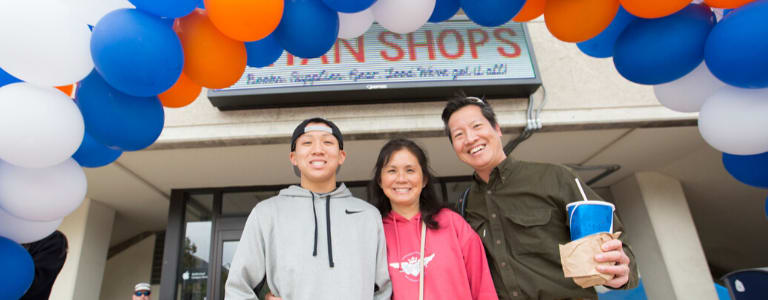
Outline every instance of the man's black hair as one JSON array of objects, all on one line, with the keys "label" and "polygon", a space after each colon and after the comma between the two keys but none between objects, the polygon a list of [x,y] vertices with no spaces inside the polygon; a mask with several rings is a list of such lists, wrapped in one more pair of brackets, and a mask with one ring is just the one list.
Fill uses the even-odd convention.
[{"label": "man's black hair", "polygon": [[292,135],[291,140],[291,144],[290,148],[291,152],[295,151],[296,142],[299,137],[305,133],[305,129],[309,123],[319,123],[326,124],[331,130],[332,134],[337,140],[339,145],[339,149],[343,150],[343,138],[342,134],[336,125],[332,122],[326,119],[318,117],[313,117],[315,118],[310,118],[303,121],[296,127]]},{"label": "man's black hair", "polygon": [[474,105],[479,107],[483,116],[488,120],[491,126],[495,128],[498,123],[497,122],[495,113],[489,103],[483,99],[480,98],[467,96],[463,91],[458,91],[455,96],[449,99],[442,113],[442,119],[444,123],[444,129],[446,134],[451,142],[452,144],[452,138],[449,126],[448,125],[449,120],[453,113],[468,105]]}]

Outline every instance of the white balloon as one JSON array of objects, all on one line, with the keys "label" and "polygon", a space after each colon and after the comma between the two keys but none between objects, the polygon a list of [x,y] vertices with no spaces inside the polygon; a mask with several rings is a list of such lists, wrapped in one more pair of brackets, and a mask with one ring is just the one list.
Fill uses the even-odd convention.
[{"label": "white balloon", "polygon": [[31,168],[37,168],[46,167],[58,164],[70,157],[80,147],[84,134],[84,124],[82,115],[74,101],[57,89],[50,87],[42,87],[23,82],[10,84],[0,88],[0,159],[19,166]]},{"label": "white balloon", "polygon": [[136,8],[127,0],[59,0],[67,4],[77,19],[87,24],[94,25],[106,14],[114,10],[124,8]]},{"label": "white balloon", "polygon": [[377,0],[371,8],[376,21],[386,29],[396,33],[403,34],[415,31],[427,22],[435,7],[436,0]]},{"label": "white balloon", "polygon": [[727,153],[739,155],[753,155],[768,152],[768,89],[743,89],[730,86],[726,86],[720,89],[703,104],[699,116],[699,130],[705,141],[718,150]]},{"label": "white balloon", "polygon": [[24,1],[0,1],[0,61],[0,67],[10,74],[21,80],[44,86],[57,86],[68,85],[81,80],[90,73],[94,66],[90,52],[90,42],[91,32],[86,24],[73,17],[69,9],[57,0],[26,0]]},{"label": "white balloon", "polygon": [[10,214],[23,219],[34,221],[51,221],[63,218],[79,207],[85,197],[87,188],[87,182],[85,174],[75,160],[70,158],[55,166],[44,168],[24,168],[12,165],[0,160],[0,207]]},{"label": "white balloon", "polygon": [[362,11],[355,13],[338,13],[339,17],[339,32],[338,37],[344,39],[353,39],[365,33],[373,23],[374,17],[370,7]]},{"label": "white balloon", "polygon": [[712,75],[703,61],[698,67],[683,77],[674,81],[654,86],[654,91],[657,98],[662,105],[672,110],[683,112],[698,112],[706,99],[726,84]]},{"label": "white balloon", "polygon": [[0,208],[0,235],[21,244],[22,243],[31,243],[43,239],[55,231],[59,227],[63,220],[59,220],[43,222],[30,221],[15,217],[9,214]]}]

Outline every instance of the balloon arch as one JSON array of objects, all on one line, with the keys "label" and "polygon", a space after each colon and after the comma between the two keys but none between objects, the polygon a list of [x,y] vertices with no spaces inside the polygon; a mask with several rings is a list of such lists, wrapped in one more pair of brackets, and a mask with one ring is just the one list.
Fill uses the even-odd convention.
[{"label": "balloon arch", "polygon": [[[151,145],[161,133],[164,121],[163,107],[182,107],[195,100],[203,88],[226,88],[241,78],[246,66],[259,67],[270,65],[285,51],[302,58],[315,58],[327,52],[338,38],[353,39],[366,31],[374,20],[388,30],[400,34],[415,31],[425,23],[446,21],[461,8],[472,21],[483,26],[497,26],[512,20],[523,23],[543,15],[549,32],[564,42],[576,43],[583,53],[597,58],[612,58],[619,75],[635,83],[654,86],[655,95],[664,106],[680,112],[699,112],[699,129],[706,142],[723,153],[723,162],[730,175],[747,184],[768,189],[768,16],[768,0],[328,0],[276,0],[242,1],[212,0],[70,0],[0,0],[0,192],[0,265],[13,267],[1,277],[0,294],[13,298],[22,295],[31,281],[27,253],[17,244],[40,240],[54,230],[64,217],[78,207],[85,195],[86,181],[81,167],[102,167],[117,159],[123,151],[136,151]],[[74,83],[78,84],[74,103],[68,96]]]}]

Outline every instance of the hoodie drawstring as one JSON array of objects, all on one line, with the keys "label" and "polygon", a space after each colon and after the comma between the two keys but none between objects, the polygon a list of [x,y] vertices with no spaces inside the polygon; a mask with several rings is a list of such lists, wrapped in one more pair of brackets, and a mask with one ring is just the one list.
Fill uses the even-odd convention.
[{"label": "hoodie drawstring", "polygon": [[[331,226],[330,221],[330,202],[331,196],[327,194],[326,199],[326,218],[327,232],[328,252],[329,265],[332,269],[334,265],[332,251]],[[312,202],[314,218],[314,240],[313,257],[317,257],[318,237],[318,229],[317,216],[315,204],[315,195],[316,194],[312,193]]]},{"label": "hoodie drawstring", "polygon": [[332,251],[331,229],[330,208],[330,200],[331,198],[329,194],[327,197],[326,195],[326,217],[327,231],[328,253],[329,265],[332,269],[334,266]]},{"label": "hoodie drawstring", "polygon": [[317,254],[317,247],[318,235],[317,220],[317,216],[314,202],[315,198],[314,193],[311,193],[312,197],[311,201],[312,201],[313,210],[314,218],[314,244],[313,257],[318,255]]},{"label": "hoodie drawstring", "polygon": [[397,246],[396,258],[399,259],[401,258],[400,243],[399,232],[397,224],[397,220],[393,213],[389,215],[393,218],[392,219],[394,224],[395,234],[395,239]]}]

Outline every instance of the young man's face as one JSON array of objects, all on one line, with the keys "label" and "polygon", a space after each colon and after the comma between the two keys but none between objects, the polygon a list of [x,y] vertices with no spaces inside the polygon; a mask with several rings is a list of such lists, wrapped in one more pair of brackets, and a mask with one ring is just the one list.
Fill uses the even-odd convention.
[{"label": "young man's face", "polygon": [[490,122],[482,115],[481,108],[475,105],[466,105],[452,114],[449,119],[448,124],[452,140],[452,145],[457,156],[461,161],[467,164],[476,170],[486,170],[494,168],[505,159],[501,138],[501,131],[499,125],[491,126]]},{"label": "young man's face", "polygon": [[[344,162],[346,155],[344,151],[339,149],[339,143],[335,136],[328,132],[324,131],[310,131],[301,135],[296,141],[295,150],[290,153],[290,159],[292,164],[298,167],[301,173],[302,180],[306,179],[311,182],[320,183],[330,180],[335,180],[335,173],[339,166]],[[325,123],[309,123],[306,127],[315,126],[320,126],[330,128]]]}]

